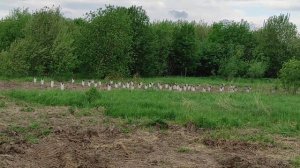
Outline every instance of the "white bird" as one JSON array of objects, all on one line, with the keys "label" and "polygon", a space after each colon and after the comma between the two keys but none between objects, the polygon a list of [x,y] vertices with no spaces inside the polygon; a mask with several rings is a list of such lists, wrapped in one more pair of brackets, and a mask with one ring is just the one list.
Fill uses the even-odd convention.
[{"label": "white bird", "polygon": [[211,92],[212,87],[210,86],[208,86],[207,91],[210,92]]},{"label": "white bird", "polygon": [[44,79],[41,79],[41,85],[44,85]]},{"label": "white bird", "polygon": [[61,83],[60,88],[62,90],[64,90],[65,89],[64,84],[65,83]]},{"label": "white bird", "polygon": [[111,85],[108,85],[107,88],[108,91],[111,91],[112,87],[111,89]]},{"label": "white bird", "polygon": [[54,86],[54,81],[51,81],[50,83],[50,87],[53,88]]},{"label": "white bird", "polygon": [[94,84],[96,82],[93,80],[91,80],[91,83]]},{"label": "white bird", "polygon": [[196,91],[195,87],[191,87],[191,91],[194,92]]},{"label": "white bird", "polygon": [[249,87],[246,87],[246,91],[248,94],[251,90],[251,87],[247,86]]},{"label": "white bird", "polygon": [[100,87],[102,85],[101,81],[99,81],[98,84]]},{"label": "white bird", "polygon": [[75,82],[75,81],[72,77],[71,83],[74,84]]},{"label": "white bird", "polygon": [[94,87],[97,87],[99,85],[96,83],[94,83]]},{"label": "white bird", "polygon": [[33,81],[35,85],[37,82],[37,80],[34,76],[34,80]]},{"label": "white bird", "polygon": [[87,84],[89,88],[91,85],[90,81],[89,80]]},{"label": "white bird", "polygon": [[113,83],[113,81],[110,81],[111,86]]},{"label": "white bird", "polygon": [[85,82],[86,81],[82,80],[82,83],[81,83],[83,87],[85,86]]}]

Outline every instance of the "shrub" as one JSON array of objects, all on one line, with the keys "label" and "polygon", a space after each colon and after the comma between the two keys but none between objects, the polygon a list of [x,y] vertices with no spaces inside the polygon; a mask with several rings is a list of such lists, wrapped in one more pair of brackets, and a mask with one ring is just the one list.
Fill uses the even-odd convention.
[{"label": "shrub", "polygon": [[284,88],[288,91],[294,93],[296,93],[298,89],[300,86],[300,61],[295,59],[292,59],[285,63],[284,63],[282,68],[279,73],[280,80],[283,85]]},{"label": "shrub", "polygon": [[85,94],[86,94],[87,101],[90,103],[94,102],[100,95],[99,91],[95,88],[93,88],[89,89]]},{"label": "shrub", "polygon": [[253,78],[259,78],[264,76],[267,66],[266,65],[264,62],[259,62],[255,61],[251,63],[250,62],[250,66],[247,73],[247,76]]}]

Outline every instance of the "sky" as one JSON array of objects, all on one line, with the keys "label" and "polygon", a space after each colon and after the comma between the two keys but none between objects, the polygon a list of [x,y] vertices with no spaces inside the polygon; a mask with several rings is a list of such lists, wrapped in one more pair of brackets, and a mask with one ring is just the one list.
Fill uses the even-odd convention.
[{"label": "sky", "polygon": [[290,20],[300,28],[300,0],[0,0],[0,18],[1,18],[9,14],[10,10],[18,7],[23,8],[27,8],[31,11],[47,6],[60,6],[63,13],[66,17],[75,18],[84,16],[85,13],[98,8],[103,8],[107,4],[128,7],[132,5],[142,6],[146,11],[152,21],[162,20],[166,19],[171,20],[176,20],[181,19],[190,21],[194,20],[197,22],[203,21],[210,24],[216,22],[226,19],[235,21],[246,20],[257,27],[261,27],[263,24],[270,16],[282,14],[290,14]]}]

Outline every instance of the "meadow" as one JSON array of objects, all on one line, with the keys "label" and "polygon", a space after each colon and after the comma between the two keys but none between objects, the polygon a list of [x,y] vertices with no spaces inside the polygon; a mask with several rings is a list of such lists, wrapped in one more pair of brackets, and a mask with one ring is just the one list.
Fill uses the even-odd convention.
[{"label": "meadow", "polygon": [[[254,88],[248,93],[243,91],[233,92],[194,92],[188,91],[184,92],[153,89],[115,89],[109,90],[91,87],[79,88],[81,79],[76,79],[77,88],[67,87],[65,91],[58,88],[42,87],[32,87],[18,88],[18,84],[33,85],[32,78],[3,78],[1,82],[9,85],[8,89],[0,91],[0,114],[6,123],[7,128],[0,136],[3,141],[2,145],[20,138],[23,142],[49,146],[47,137],[57,140],[57,136],[64,134],[64,130],[74,129],[72,125],[76,124],[76,130],[95,129],[102,127],[114,131],[115,126],[119,131],[121,135],[135,139],[140,137],[136,130],[146,131],[151,136],[164,136],[169,137],[168,143],[173,144],[179,128],[180,135],[185,134],[181,143],[174,146],[168,145],[168,149],[181,156],[187,153],[192,161],[194,156],[210,151],[216,154],[215,158],[225,157],[226,163],[217,159],[217,163],[224,166],[240,167],[245,161],[241,162],[233,161],[229,157],[228,153],[233,154],[242,159],[251,157],[248,164],[259,166],[266,163],[270,167],[281,167],[286,165],[299,166],[299,152],[298,148],[300,131],[300,99],[299,94],[284,93],[275,79],[262,79],[258,80],[242,79],[227,80],[220,78],[190,78],[176,77],[123,79],[115,81],[128,82],[133,81],[146,83],[208,85],[218,88],[221,84],[234,85],[240,88],[248,86]],[[268,156],[273,150],[280,151],[277,155],[283,161],[277,162]],[[254,149],[264,153],[260,156],[248,155],[246,151]],[[201,150],[191,146],[191,143],[195,145],[203,144],[208,147]],[[44,77],[46,85],[53,79]],[[78,133],[67,133],[67,137],[78,135]],[[4,109],[12,109],[12,117],[7,116],[9,110]],[[111,80],[101,80],[105,86]],[[263,164],[257,161],[262,158],[266,161]],[[222,152],[216,152],[217,148],[222,148]],[[194,138],[200,138],[194,142],[190,142]],[[63,132],[57,135],[57,129],[60,133],[63,127]],[[107,137],[111,139],[111,132]],[[97,163],[91,163],[92,167]],[[129,148],[130,144],[124,145]],[[276,92],[271,92],[276,88]],[[288,150],[289,154],[285,155]]]}]

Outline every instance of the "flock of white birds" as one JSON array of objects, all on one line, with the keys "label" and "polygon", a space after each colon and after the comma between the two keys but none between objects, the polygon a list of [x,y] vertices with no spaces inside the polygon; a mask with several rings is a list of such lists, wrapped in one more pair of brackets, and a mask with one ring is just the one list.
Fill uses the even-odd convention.
[{"label": "flock of white birds", "polygon": [[[137,83],[130,81],[132,82],[121,82],[111,81],[107,83],[102,83],[101,81],[89,80],[88,81],[82,80],[81,83],[76,83],[74,79],[73,79],[68,83],[74,86],[80,86],[80,84],[82,88],[87,88],[94,87],[96,88],[105,90],[110,91],[113,89],[123,89],[136,90],[134,89],[145,90],[151,89],[158,90],[165,90],[183,92],[228,92],[232,93],[240,91],[240,92],[244,92],[248,93],[251,92],[252,88],[250,86],[244,87],[239,88],[233,85],[225,86],[223,83],[221,86],[203,85],[205,86],[200,85],[182,84],[172,84],[150,83],[146,83],[148,84],[141,82]],[[60,90],[64,90],[67,88],[66,87],[65,83],[61,82],[57,86],[53,80],[50,81],[50,87],[53,88],[60,86]],[[49,85],[45,84],[44,78],[40,80],[40,85],[43,86],[49,86]],[[37,78],[33,78],[33,82],[36,86],[38,83]]]}]

